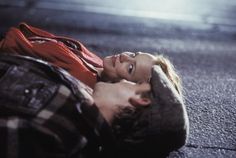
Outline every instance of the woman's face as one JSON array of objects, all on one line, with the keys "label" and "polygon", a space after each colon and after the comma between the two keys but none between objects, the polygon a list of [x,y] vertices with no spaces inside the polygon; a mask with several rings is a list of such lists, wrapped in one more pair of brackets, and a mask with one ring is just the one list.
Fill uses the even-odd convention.
[{"label": "woman's face", "polygon": [[137,53],[127,52],[123,52],[123,53],[105,57],[103,60],[104,72],[105,76],[108,77],[109,80],[114,81],[118,81],[122,79],[124,79],[135,82],[139,82],[148,81],[151,75],[151,69],[152,67],[155,63],[155,58],[153,55],[146,53],[140,53],[142,52]]}]

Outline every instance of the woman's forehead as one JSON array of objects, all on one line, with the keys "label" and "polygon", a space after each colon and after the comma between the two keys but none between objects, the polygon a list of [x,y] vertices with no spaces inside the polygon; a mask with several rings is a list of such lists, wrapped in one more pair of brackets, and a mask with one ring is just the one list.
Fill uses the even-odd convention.
[{"label": "woman's forehead", "polygon": [[154,56],[151,55],[147,53],[142,53],[138,54],[135,58],[135,72],[133,74],[133,80],[136,81],[147,81],[149,78],[151,74],[151,69],[154,64],[155,64],[155,60]]}]

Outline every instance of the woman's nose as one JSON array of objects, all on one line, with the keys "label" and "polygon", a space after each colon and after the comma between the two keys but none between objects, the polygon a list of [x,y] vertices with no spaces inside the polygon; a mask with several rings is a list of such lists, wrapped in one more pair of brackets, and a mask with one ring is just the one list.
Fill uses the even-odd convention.
[{"label": "woman's nose", "polygon": [[120,56],[120,62],[123,63],[121,62],[129,61],[130,60],[130,56],[129,55],[125,53],[121,53]]}]

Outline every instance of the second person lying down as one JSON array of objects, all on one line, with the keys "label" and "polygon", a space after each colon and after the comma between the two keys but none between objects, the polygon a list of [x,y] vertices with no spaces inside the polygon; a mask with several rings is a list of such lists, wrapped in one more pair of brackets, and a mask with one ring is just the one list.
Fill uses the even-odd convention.
[{"label": "second person lying down", "polygon": [[90,51],[79,41],[74,39],[55,35],[46,31],[29,25],[25,23],[21,23],[19,26],[10,28],[3,39],[0,42],[0,51],[27,56],[29,56],[46,61],[54,65],[62,68],[68,71],[72,75],[94,89],[94,86],[97,81],[116,82],[124,79],[135,82],[148,82],[151,76],[151,69],[153,65],[159,65],[177,90],[181,95],[181,80],[174,68],[173,64],[165,57],[161,55],[153,55],[149,53],[137,52],[139,53],[125,52],[118,54],[104,57],[103,59]]}]

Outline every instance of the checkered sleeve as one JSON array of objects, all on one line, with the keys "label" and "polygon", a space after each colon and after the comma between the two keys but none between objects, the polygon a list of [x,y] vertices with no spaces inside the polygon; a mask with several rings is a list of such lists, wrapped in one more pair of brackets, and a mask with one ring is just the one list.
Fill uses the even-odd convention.
[{"label": "checkered sleeve", "polygon": [[86,144],[86,137],[81,134],[79,128],[76,124],[78,123],[78,117],[77,119],[78,112],[75,106],[80,103],[74,97],[69,89],[63,85],[61,85],[52,100],[33,117],[26,117],[23,115],[9,115],[9,117],[0,117],[0,157],[2,158],[6,157],[13,158],[25,158],[29,157],[40,158],[47,158],[52,157],[59,158],[68,157],[74,155],[79,158],[81,154],[80,152]]},{"label": "checkered sleeve", "polygon": [[7,157],[12,158],[21,158],[32,157],[36,158],[55,157],[65,157],[65,153],[63,152],[63,148],[58,144],[57,139],[53,137],[53,134],[49,135],[50,131],[44,132],[32,127],[31,122],[25,119],[24,119],[17,117],[9,117],[11,118],[4,119],[0,119],[0,156],[3,158]]}]

